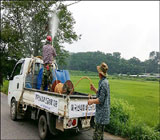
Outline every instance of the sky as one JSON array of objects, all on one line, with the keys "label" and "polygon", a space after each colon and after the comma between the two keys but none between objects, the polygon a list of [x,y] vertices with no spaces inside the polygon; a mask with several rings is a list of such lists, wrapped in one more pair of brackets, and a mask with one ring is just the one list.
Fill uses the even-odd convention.
[{"label": "sky", "polygon": [[[74,26],[74,30],[78,34],[82,34],[81,40],[76,41],[72,44],[65,44],[65,49],[71,52],[87,52],[100,51],[106,53],[120,52],[122,58],[129,59],[135,56],[136,57],[143,61],[149,58],[149,53],[152,51],[159,51],[159,1],[82,1],[78,3],[67,7],[72,14],[76,22]],[[74,2],[70,1],[69,4]]]}]

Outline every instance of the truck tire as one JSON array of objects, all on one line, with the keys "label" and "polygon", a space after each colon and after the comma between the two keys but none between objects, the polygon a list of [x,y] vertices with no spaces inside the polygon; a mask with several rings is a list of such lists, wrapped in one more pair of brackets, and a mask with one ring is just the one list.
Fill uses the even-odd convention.
[{"label": "truck tire", "polygon": [[45,140],[48,136],[49,132],[47,124],[47,122],[46,117],[43,113],[39,118],[38,126],[39,136],[41,140]]},{"label": "truck tire", "polygon": [[17,119],[17,103],[15,99],[13,99],[11,100],[10,111],[10,116],[11,120],[16,121]]}]

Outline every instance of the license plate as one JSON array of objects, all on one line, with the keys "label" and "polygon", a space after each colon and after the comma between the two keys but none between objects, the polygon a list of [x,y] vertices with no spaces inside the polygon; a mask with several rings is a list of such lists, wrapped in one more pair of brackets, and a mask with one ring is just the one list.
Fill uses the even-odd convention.
[{"label": "license plate", "polygon": [[82,128],[85,128],[90,127],[90,119],[83,119],[81,120],[82,126]]}]

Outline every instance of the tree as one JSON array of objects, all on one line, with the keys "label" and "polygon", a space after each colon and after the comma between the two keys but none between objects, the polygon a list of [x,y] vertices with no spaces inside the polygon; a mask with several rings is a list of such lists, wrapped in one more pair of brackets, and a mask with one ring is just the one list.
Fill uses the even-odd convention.
[{"label": "tree", "polygon": [[113,52],[113,57],[117,58],[118,59],[122,58],[121,57],[121,53],[117,52]]},{"label": "tree", "polygon": [[[9,60],[7,59],[15,60],[17,60],[16,61],[22,57],[30,57],[31,55],[36,56],[41,55],[42,51],[42,47],[44,44],[43,40],[44,40],[49,33],[49,27],[48,29],[49,21],[49,12],[54,12],[58,14],[59,20],[60,21],[58,30],[56,35],[53,41],[58,55],[57,60],[59,64],[63,64],[65,59],[68,55],[68,52],[64,50],[63,44],[66,43],[73,43],[73,41],[76,41],[81,38],[74,31],[73,25],[75,24],[75,21],[73,17],[72,18],[72,13],[67,10],[67,6],[64,5],[63,2],[59,1],[30,1],[24,0],[26,1],[3,1],[1,7],[4,12],[1,18],[1,43],[2,45],[0,54],[1,52],[2,59]],[[55,7],[55,11],[52,10],[53,5]],[[7,68],[7,66],[6,66],[2,63],[3,64],[3,68]],[[7,75],[2,75],[1,79],[6,76]]]},{"label": "tree", "polygon": [[160,60],[160,52],[158,52],[152,51],[151,53],[150,51],[149,57],[150,59],[145,61],[144,64],[145,62],[145,69],[147,73],[158,73],[158,63]]},{"label": "tree", "polygon": [[149,59],[154,59],[156,55],[156,53],[157,52],[154,51],[150,52],[149,57]]},{"label": "tree", "polygon": [[[147,72],[157,72],[158,69],[156,68],[157,66],[157,61],[150,60],[144,61],[146,62],[141,62],[138,58],[134,57],[128,60],[125,59],[120,57],[120,53],[116,52],[112,53],[114,54],[108,53],[105,54],[105,53],[97,51],[98,52],[88,52],[74,53],[70,54],[69,60],[68,58],[67,60],[68,64],[65,68],[72,70],[91,71],[96,72],[96,66],[102,63],[103,62],[107,63],[108,67],[109,65],[108,73],[111,74],[120,74],[118,73],[127,74],[139,74],[144,73],[147,69]],[[155,53],[158,55],[159,55],[159,53]],[[157,58],[156,56],[155,58]]]},{"label": "tree", "polygon": [[127,74],[130,73],[130,66],[128,60],[127,60],[123,58],[120,60],[119,69],[119,73],[123,74]]},{"label": "tree", "polygon": [[144,72],[143,69],[143,67],[140,60],[138,58],[134,57],[128,60],[129,65],[129,69],[131,70],[129,70],[131,74],[139,74],[143,72]]}]

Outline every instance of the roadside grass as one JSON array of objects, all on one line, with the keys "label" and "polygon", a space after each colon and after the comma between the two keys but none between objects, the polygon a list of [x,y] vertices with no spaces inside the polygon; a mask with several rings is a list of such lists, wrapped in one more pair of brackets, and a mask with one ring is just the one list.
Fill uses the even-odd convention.
[{"label": "roadside grass", "polygon": [[10,81],[6,80],[3,82],[3,86],[0,87],[1,91],[2,92],[6,94],[8,94],[8,86],[9,82]]},{"label": "roadside grass", "polygon": [[105,127],[105,131],[106,131],[115,135],[121,136],[131,140],[160,140],[160,136],[159,125],[156,129],[155,127],[153,128],[147,125],[140,120],[139,117],[135,117],[135,111],[134,106],[132,106],[126,101],[121,99],[117,99],[113,97],[112,96],[111,102],[111,106],[110,111],[111,109],[110,119],[110,123]]},{"label": "roadside grass", "polygon": [[[151,127],[156,127],[154,126],[158,125],[159,119],[158,106],[159,108],[159,94],[158,90],[159,88],[159,84],[156,80],[156,82],[146,81],[126,80],[116,79],[112,79],[109,77],[110,90],[111,94],[111,101],[113,97],[117,99],[122,99],[128,102],[129,104],[134,106],[135,110],[135,112],[134,117],[138,117],[146,124]],[[84,93],[91,94],[95,94],[90,89],[90,84],[89,80],[85,79],[81,81],[80,81],[76,88],[75,86],[75,91],[78,91]],[[99,79],[98,76],[89,76],[96,88],[97,87],[98,89],[98,83]],[[77,82],[82,76],[71,76],[71,81],[73,82],[74,86]]]}]

